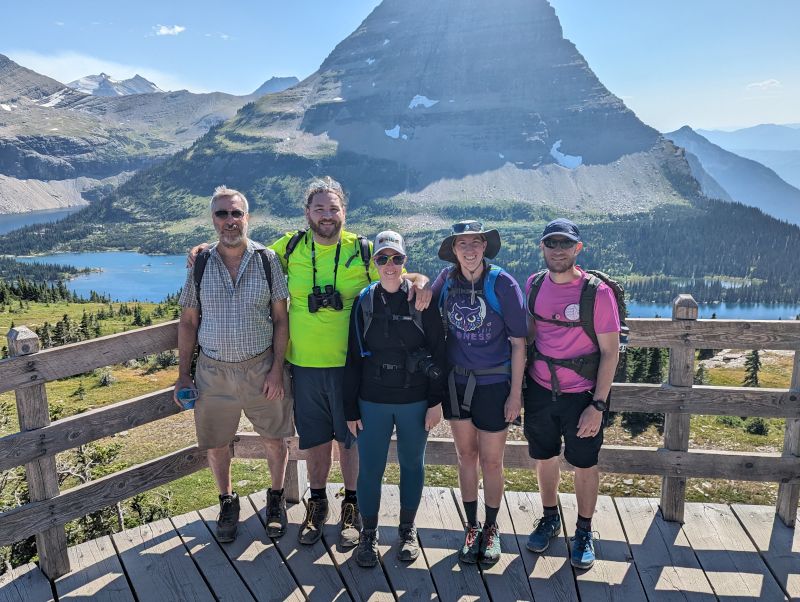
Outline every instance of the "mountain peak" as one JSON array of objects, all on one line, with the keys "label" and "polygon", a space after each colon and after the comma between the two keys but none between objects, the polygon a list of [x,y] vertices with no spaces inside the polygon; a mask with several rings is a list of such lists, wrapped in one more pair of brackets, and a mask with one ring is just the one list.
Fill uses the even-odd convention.
[{"label": "mountain peak", "polygon": [[299,83],[299,79],[293,76],[289,77],[276,77],[274,76],[265,82],[251,94],[251,96],[260,97],[269,94],[281,92]]},{"label": "mountain peak", "polygon": [[87,76],[74,81],[67,84],[69,87],[91,95],[108,97],[163,92],[160,88],[148,80],[137,74],[132,78],[119,81],[115,80],[108,74],[101,72],[100,74]]}]

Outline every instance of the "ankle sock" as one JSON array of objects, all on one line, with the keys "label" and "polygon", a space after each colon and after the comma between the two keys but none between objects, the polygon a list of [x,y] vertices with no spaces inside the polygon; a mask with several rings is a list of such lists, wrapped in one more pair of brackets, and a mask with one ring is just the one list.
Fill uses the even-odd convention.
[{"label": "ankle sock", "polygon": [[477,500],[469,502],[464,501],[463,504],[465,512],[465,516],[468,524],[471,525],[477,525],[477,508],[478,504]]},{"label": "ankle sock", "polygon": [[544,513],[544,517],[547,518],[554,516],[558,516],[558,509],[557,505],[555,506],[545,506],[543,507]]},{"label": "ankle sock", "polygon": [[591,531],[592,523],[592,519],[584,517],[578,515],[576,524],[577,528],[586,531]]},{"label": "ankle sock", "polygon": [[487,505],[485,508],[486,516],[485,520],[484,527],[491,526],[495,524],[499,510],[498,508],[491,507]]},{"label": "ankle sock", "polygon": [[357,503],[357,493],[355,490],[351,490],[345,489],[344,502],[353,503]]},{"label": "ankle sock", "polygon": [[318,499],[323,498],[321,499],[326,499],[327,497],[325,488],[318,488],[320,489],[310,488],[311,498]]}]

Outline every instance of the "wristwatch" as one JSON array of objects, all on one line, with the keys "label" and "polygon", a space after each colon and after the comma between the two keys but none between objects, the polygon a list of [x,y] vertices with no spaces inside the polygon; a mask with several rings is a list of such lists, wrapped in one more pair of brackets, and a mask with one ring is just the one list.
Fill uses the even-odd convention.
[{"label": "wristwatch", "polygon": [[601,412],[605,412],[608,408],[608,402],[604,400],[592,399],[591,405],[596,409]]}]

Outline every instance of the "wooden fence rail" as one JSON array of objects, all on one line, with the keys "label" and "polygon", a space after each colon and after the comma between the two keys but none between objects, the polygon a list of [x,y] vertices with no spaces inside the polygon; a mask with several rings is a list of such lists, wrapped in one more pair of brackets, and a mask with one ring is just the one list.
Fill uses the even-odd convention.
[{"label": "wooden fence rail", "polygon": [[[669,380],[666,384],[615,383],[612,390],[612,410],[665,414],[664,447],[603,446],[598,465],[603,472],[662,476],[661,511],[668,520],[682,521],[687,477],[717,478],[780,483],[776,511],[785,524],[794,527],[800,487],[800,321],[697,320],[697,304],[686,294],[675,299],[672,319],[630,319],[630,346],[670,348]],[[54,454],[179,413],[169,388],[50,423],[45,383],[177,347],[177,321],[40,352],[38,337],[25,327],[13,329],[8,336],[11,358],[0,362],[0,392],[15,390],[21,432],[0,438],[0,471],[25,465],[31,502],[0,514],[0,546],[35,535],[42,570],[51,580],[69,571],[64,523],[206,467],[206,453],[194,446],[62,492],[58,489]],[[710,348],[796,350],[790,389],[694,386],[695,350]],[[689,449],[689,421],[692,414],[781,417],[787,420],[782,454],[742,453]],[[297,439],[291,439],[286,489],[288,497],[299,500],[306,486],[304,454],[297,447]],[[455,465],[457,461],[452,439],[430,439],[425,457],[428,464]],[[264,449],[255,433],[240,433],[231,445],[235,458],[264,458]],[[524,442],[508,442],[504,462],[508,468],[534,468]],[[390,461],[397,461],[394,442],[390,448]]]}]

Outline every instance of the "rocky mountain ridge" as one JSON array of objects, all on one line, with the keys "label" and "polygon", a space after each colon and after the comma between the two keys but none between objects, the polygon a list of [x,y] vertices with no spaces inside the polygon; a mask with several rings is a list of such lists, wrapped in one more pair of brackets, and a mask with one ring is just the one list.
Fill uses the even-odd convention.
[{"label": "rocky mountain ridge", "polygon": [[164,92],[152,82],[137,74],[133,77],[125,80],[113,80],[110,75],[103,73],[96,75],[86,76],[65,84],[69,87],[91,95],[109,97],[151,93]]}]

